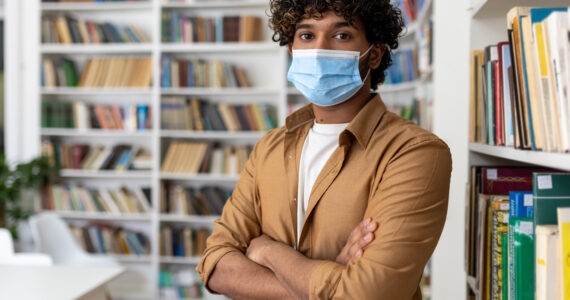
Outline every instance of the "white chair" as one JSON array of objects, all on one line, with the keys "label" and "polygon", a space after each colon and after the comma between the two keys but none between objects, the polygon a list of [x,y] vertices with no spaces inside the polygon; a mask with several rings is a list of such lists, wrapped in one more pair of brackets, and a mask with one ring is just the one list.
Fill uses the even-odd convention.
[{"label": "white chair", "polygon": [[12,236],[8,230],[4,228],[0,228],[0,266],[5,266],[9,265],[14,266],[48,266],[52,265],[52,259],[48,255],[37,253],[14,253],[14,248]]},{"label": "white chair", "polygon": [[114,259],[110,257],[92,255],[88,253],[78,245],[66,223],[56,215],[44,212],[31,217],[29,221],[32,233],[36,247],[39,252],[45,253],[51,256],[55,265],[92,266],[119,266],[118,262]]}]

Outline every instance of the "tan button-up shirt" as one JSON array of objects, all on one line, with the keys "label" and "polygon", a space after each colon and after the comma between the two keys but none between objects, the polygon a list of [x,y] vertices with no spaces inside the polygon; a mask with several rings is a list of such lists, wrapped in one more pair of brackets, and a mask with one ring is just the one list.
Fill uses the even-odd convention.
[{"label": "tan button-up shirt", "polygon": [[[227,201],[220,219],[215,222],[215,228],[207,243],[207,248],[197,269],[206,286],[215,266],[222,256],[232,251],[245,252],[251,240],[263,233],[296,249],[308,258],[324,260],[314,271],[310,280],[310,299],[422,299],[419,284],[425,264],[433,252],[443,228],[446,216],[451,168],[451,155],[447,145],[431,133],[388,111],[377,94],[361,110],[339,136],[339,146],[324,166],[313,186],[300,239],[297,246],[297,201],[298,171],[303,143],[314,118],[312,107],[308,105],[289,116],[286,121],[286,126],[270,131],[255,146],[232,195]],[[351,231],[368,216],[379,225],[373,242],[365,248],[363,256],[346,266],[336,263],[335,259],[344,246]]]}]

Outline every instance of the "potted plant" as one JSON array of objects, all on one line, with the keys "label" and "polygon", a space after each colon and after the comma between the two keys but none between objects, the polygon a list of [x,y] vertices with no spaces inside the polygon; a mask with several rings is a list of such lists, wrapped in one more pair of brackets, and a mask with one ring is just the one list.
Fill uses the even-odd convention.
[{"label": "potted plant", "polygon": [[47,156],[43,156],[30,160],[32,161],[17,164],[13,169],[5,158],[4,154],[0,154],[0,226],[9,229],[15,239],[18,239],[17,226],[19,221],[25,220],[31,215],[32,210],[24,208],[21,204],[21,197],[22,191],[27,189],[36,190],[48,183],[49,176],[58,172],[58,168],[50,164],[50,160]]}]

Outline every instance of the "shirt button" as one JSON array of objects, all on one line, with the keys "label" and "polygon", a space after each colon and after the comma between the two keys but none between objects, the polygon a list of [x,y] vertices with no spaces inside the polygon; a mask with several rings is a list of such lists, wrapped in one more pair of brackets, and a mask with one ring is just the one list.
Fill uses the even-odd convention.
[{"label": "shirt button", "polygon": [[294,157],[291,153],[288,157],[289,159],[293,159]]},{"label": "shirt button", "polygon": [[293,202],[296,202],[297,200],[297,198],[295,196],[293,199]]}]

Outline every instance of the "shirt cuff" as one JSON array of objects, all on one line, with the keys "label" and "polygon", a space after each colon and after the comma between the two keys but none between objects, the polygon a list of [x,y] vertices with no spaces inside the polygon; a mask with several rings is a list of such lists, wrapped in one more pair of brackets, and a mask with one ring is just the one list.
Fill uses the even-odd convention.
[{"label": "shirt cuff", "polygon": [[339,281],[341,277],[342,272],[346,267],[335,262],[329,261],[323,261],[315,268],[311,275],[310,282],[310,289],[309,298],[310,300],[317,299],[331,299],[335,291]]},{"label": "shirt cuff", "polygon": [[196,270],[199,274],[204,284],[204,286],[210,293],[215,294],[219,294],[209,288],[208,283],[210,277],[217,264],[222,257],[227,254],[231,252],[239,252],[236,248],[220,248],[210,252],[204,255],[196,268]]}]

